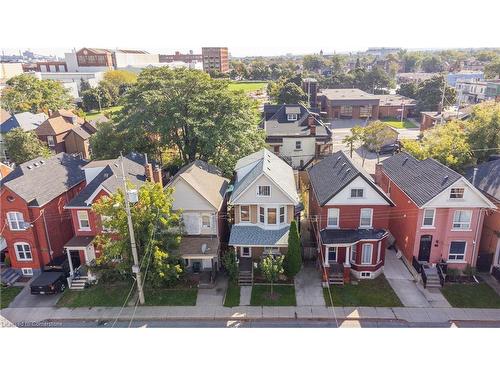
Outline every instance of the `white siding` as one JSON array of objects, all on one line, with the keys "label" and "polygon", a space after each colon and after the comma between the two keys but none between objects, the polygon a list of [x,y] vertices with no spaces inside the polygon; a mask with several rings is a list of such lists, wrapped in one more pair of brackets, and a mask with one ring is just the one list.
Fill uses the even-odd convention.
[{"label": "white siding", "polygon": [[[359,205],[363,206],[368,205],[389,205],[389,203],[382,197],[378,191],[369,184],[362,178],[359,176],[355,179],[347,186],[329,201],[326,205]],[[351,198],[351,189],[355,188],[361,188],[364,190],[364,194],[363,198]]]},{"label": "white siding", "polygon": [[[311,137],[305,137],[301,138],[283,138],[283,143],[280,149],[280,156],[287,156],[292,158],[292,163],[294,167],[300,167],[300,160],[303,160],[304,164],[308,162],[312,158],[315,153],[315,138]],[[296,150],[296,141],[301,141],[302,145],[302,150]]]},{"label": "white siding", "polygon": [[182,178],[178,178],[172,185],[174,189],[173,198],[173,210],[182,210],[187,211],[191,210],[196,211],[215,211],[215,208],[186,182]]},{"label": "white siding", "polygon": [[[294,204],[294,202],[276,185],[266,176],[262,175],[251,184],[244,193],[240,195],[234,203],[239,205],[244,204]],[[268,197],[257,196],[257,185],[267,185],[271,186],[271,195]]]},{"label": "white siding", "polygon": [[[449,208],[457,207],[496,208],[483,194],[466,182],[465,178],[462,178],[442,192],[422,207],[427,207],[438,208],[440,207]],[[465,190],[463,199],[450,199],[450,192],[451,188],[462,188],[466,189]]]}]

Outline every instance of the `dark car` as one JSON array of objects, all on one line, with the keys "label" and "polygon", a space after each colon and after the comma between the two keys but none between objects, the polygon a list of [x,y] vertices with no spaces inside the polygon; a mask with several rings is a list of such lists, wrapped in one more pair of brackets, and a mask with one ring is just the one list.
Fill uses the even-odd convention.
[{"label": "dark car", "polygon": [[54,259],[44,267],[44,271],[30,283],[31,290],[31,294],[35,295],[42,294],[53,294],[61,292],[65,290],[67,285],[67,278],[69,275],[69,264],[66,257],[60,257]]},{"label": "dark car", "polygon": [[401,146],[400,142],[396,142],[392,143],[382,146],[379,152],[380,155],[386,154],[390,154],[392,155],[400,151],[401,150]]}]

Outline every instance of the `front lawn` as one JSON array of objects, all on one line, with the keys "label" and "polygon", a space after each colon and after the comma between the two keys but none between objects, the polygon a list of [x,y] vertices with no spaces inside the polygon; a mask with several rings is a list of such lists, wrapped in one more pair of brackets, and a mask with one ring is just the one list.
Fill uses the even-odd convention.
[{"label": "front lawn", "polygon": [[3,309],[8,307],[9,305],[21,291],[23,287],[12,286],[8,287],[1,286],[0,289],[0,309]]},{"label": "front lawn", "polygon": [[267,82],[258,81],[250,82],[252,81],[247,81],[245,82],[231,82],[228,87],[230,90],[234,91],[241,90],[245,93],[249,93],[254,92],[261,90],[263,91],[265,90],[267,86]]},{"label": "front lawn", "polygon": [[[401,302],[383,275],[379,275],[376,279],[370,280],[360,280],[357,285],[350,283],[343,286],[332,285],[330,288],[334,306],[353,306],[372,307],[376,306],[381,307],[398,307],[403,306]],[[328,291],[328,288],[324,288],[323,291],[326,306],[332,306]]]},{"label": "front lawn", "polygon": [[254,285],[252,288],[251,299],[250,304],[253,306],[296,306],[295,288],[293,285],[289,286],[285,285],[278,285],[273,287],[273,296],[270,295],[270,285]]},{"label": "front lawn", "polygon": [[[95,285],[80,291],[67,289],[59,300],[57,304],[58,307],[92,307],[96,306],[113,307],[122,306],[131,288],[132,284],[127,282],[117,283],[107,283],[101,282]],[[131,293],[131,299],[134,295],[134,292]]]},{"label": "front lawn", "polygon": [[441,290],[444,296],[453,307],[462,308],[500,308],[500,297],[490,286],[485,283],[463,283],[465,284],[457,283],[447,283]]},{"label": "front lawn", "polygon": [[107,116],[111,116],[120,111],[123,107],[124,106],[115,106],[113,107],[103,108],[102,111],[96,111],[98,110],[87,112],[85,113],[85,117],[87,121],[93,120],[94,119],[101,115]]},{"label": "front lawn", "polygon": [[401,129],[405,128],[406,129],[413,129],[418,127],[412,122],[406,119],[405,118],[402,124],[400,119],[391,118],[389,119],[384,119],[383,122],[394,128]]},{"label": "front lawn", "polygon": [[145,305],[152,306],[195,306],[197,298],[198,290],[197,288],[182,288],[156,289],[146,288],[144,292],[145,294]]},{"label": "front lawn", "polygon": [[229,284],[226,293],[224,301],[224,306],[227,307],[232,307],[239,306],[240,302],[240,286],[236,284],[230,283]]}]

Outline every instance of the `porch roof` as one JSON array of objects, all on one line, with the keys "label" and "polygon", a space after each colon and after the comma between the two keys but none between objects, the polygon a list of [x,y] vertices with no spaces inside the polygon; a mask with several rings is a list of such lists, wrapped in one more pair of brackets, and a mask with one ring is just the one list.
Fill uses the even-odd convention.
[{"label": "porch roof", "polygon": [[365,241],[370,240],[378,241],[385,237],[387,233],[387,231],[383,229],[323,229],[320,233],[322,243],[329,245],[339,245],[343,244],[346,245],[353,244],[357,242],[365,240]]},{"label": "porch roof", "polygon": [[231,228],[231,232],[229,241],[229,245],[235,246],[239,245],[248,246],[275,246],[282,245],[286,246],[288,242],[288,237],[290,226],[288,225],[280,229],[274,230],[264,229],[254,225],[235,225]]},{"label": "porch roof", "polygon": [[85,248],[90,244],[91,244],[95,237],[96,236],[74,236],[63,246],[66,248]]},{"label": "porch roof", "polygon": [[[177,253],[183,257],[193,257],[206,258],[215,257],[218,255],[219,245],[219,239],[215,236],[182,236],[180,244]],[[202,247],[205,243],[206,247],[205,253],[202,251]]]}]

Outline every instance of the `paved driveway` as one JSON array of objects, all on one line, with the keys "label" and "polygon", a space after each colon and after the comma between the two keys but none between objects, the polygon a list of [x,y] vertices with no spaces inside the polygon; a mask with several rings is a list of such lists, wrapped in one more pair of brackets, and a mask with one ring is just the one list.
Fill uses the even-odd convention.
[{"label": "paved driveway", "polygon": [[60,293],[52,295],[30,295],[30,287],[28,283],[23,289],[10,304],[9,307],[13,308],[38,307],[51,307],[55,306],[62,294]]},{"label": "paved driveway", "polygon": [[200,288],[198,291],[196,306],[223,306],[224,297],[227,287],[228,282],[227,278],[223,275],[219,275],[217,279],[216,286],[210,289],[204,289]]},{"label": "paved driveway", "polygon": [[325,303],[323,295],[323,291],[320,274],[314,265],[306,263],[295,277],[295,285],[297,306],[325,306]]}]

